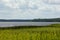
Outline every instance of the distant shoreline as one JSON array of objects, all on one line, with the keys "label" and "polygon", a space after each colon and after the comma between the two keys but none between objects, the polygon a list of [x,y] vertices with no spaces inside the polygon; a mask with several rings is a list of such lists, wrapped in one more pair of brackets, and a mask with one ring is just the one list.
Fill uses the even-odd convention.
[{"label": "distant shoreline", "polygon": [[0,19],[0,22],[60,22],[60,18],[55,18],[47,19],[43,19],[37,18],[39,19],[23,19],[25,20],[21,19],[7,19],[9,20],[5,19]]}]

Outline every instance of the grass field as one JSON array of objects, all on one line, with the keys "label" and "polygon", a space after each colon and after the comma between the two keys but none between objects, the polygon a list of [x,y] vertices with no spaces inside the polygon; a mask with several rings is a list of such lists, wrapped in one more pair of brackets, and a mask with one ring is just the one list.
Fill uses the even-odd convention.
[{"label": "grass field", "polygon": [[14,28],[6,29],[7,28],[4,29],[0,28],[0,40],[60,40],[60,24],[54,24],[52,25],[51,25],[43,27],[37,27],[33,28],[35,27],[27,28],[18,28],[16,29],[17,28],[13,29]]}]

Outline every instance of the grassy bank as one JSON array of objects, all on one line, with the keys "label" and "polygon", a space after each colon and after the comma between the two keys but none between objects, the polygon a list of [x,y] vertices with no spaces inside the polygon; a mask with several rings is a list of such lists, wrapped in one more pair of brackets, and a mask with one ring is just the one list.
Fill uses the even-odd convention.
[{"label": "grassy bank", "polygon": [[15,28],[2,28],[4,29],[0,28],[0,40],[60,40],[60,24],[53,24],[51,25],[41,27],[43,26],[36,27],[38,26],[33,27],[31,26],[27,27],[29,26],[25,27],[24,27],[20,28],[22,27],[17,27],[17,30],[15,26]]}]

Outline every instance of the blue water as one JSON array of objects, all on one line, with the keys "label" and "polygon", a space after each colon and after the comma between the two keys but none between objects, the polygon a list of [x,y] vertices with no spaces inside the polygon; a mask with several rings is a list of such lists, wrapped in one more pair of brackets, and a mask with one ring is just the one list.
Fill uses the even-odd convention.
[{"label": "blue water", "polygon": [[60,24],[60,22],[0,22],[0,27],[6,27],[10,26],[8,27],[15,26],[43,26],[53,24]]}]

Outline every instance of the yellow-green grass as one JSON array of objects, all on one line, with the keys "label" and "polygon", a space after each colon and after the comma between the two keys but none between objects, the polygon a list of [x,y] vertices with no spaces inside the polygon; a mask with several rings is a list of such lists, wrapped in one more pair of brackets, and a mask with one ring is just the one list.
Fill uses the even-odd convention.
[{"label": "yellow-green grass", "polygon": [[[60,40],[60,24],[55,24],[53,25],[49,25],[49,27],[47,26],[43,27],[39,27],[31,28],[33,27],[29,28],[22,28],[16,29],[17,28],[13,29],[9,28],[11,29],[0,29],[0,40]],[[53,28],[53,26],[54,26],[54,27]]]}]

